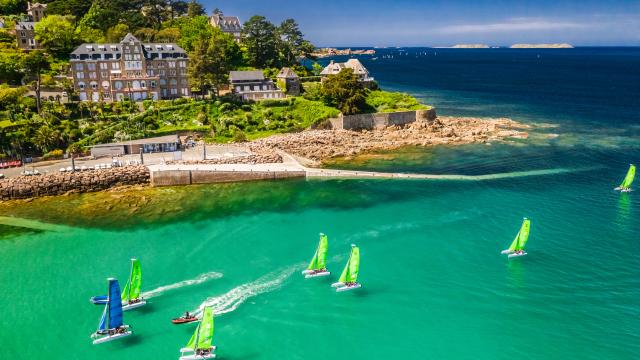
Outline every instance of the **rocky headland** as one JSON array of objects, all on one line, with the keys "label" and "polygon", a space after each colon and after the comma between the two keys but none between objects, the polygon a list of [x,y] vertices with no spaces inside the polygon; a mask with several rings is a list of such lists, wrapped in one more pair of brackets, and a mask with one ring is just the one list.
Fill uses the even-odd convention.
[{"label": "rocky headland", "polygon": [[277,135],[251,142],[248,147],[253,151],[263,151],[267,149],[280,150],[300,158],[312,160],[308,163],[319,163],[337,157],[353,156],[362,153],[380,150],[388,150],[395,149],[405,146],[420,146],[447,145],[474,143],[483,143],[502,140],[508,138],[528,138],[528,126],[506,118],[443,117],[439,117],[432,121],[418,121],[403,127],[393,126],[382,129],[357,131],[349,130],[309,130],[297,133]]}]

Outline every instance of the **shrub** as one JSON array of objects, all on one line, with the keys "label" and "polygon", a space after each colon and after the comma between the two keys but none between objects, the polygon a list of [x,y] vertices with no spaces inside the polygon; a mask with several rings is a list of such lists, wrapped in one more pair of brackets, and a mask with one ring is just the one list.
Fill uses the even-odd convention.
[{"label": "shrub", "polygon": [[247,138],[245,134],[242,130],[235,130],[233,134],[233,142],[246,142],[247,140]]},{"label": "shrub", "polygon": [[61,158],[62,157],[64,153],[63,150],[57,149],[55,149],[43,155],[44,160],[55,159]]}]

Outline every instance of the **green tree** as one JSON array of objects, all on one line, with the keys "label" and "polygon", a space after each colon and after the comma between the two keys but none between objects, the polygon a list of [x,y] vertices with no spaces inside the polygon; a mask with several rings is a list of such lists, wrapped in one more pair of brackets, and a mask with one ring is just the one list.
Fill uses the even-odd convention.
[{"label": "green tree", "polygon": [[10,47],[0,46],[0,83],[19,84],[24,75],[22,64],[23,64],[24,53],[14,47]]},{"label": "green tree", "polygon": [[30,51],[25,57],[23,61],[23,65],[25,76],[25,80],[34,80],[34,89],[36,96],[36,104],[37,112],[40,113],[41,109],[41,104],[40,91],[42,72],[50,68],[50,63],[46,54],[41,51]]},{"label": "green tree", "polygon": [[243,43],[246,47],[248,58],[250,65],[258,68],[275,67],[279,67],[278,58],[278,53],[277,49],[278,41],[276,27],[263,16],[253,16],[244,24],[243,33]]},{"label": "green tree", "polygon": [[5,15],[18,15],[26,12],[27,6],[27,0],[0,0],[0,14]]},{"label": "green tree", "polygon": [[65,57],[77,46],[80,40],[74,30],[74,18],[71,16],[51,15],[44,18],[34,26],[35,38],[47,51],[57,56]]},{"label": "green tree", "polygon": [[63,15],[71,15],[75,17],[75,19],[81,19],[89,10],[92,4],[92,1],[82,0],[54,0],[47,5],[47,14],[54,15],[52,14]]},{"label": "green tree", "polygon": [[315,76],[319,76],[323,69],[324,69],[319,63],[315,62],[312,65],[312,72]]},{"label": "green tree", "polygon": [[118,24],[113,27],[109,28],[106,33],[106,41],[109,42],[118,43],[130,32],[129,27],[128,25],[124,24]]},{"label": "green tree", "polygon": [[228,72],[239,65],[242,57],[239,47],[231,35],[225,34],[219,29],[214,29],[210,36],[202,36],[195,42],[194,49],[190,54],[190,61],[188,70],[192,85],[199,88],[203,94],[212,90],[217,96],[221,87],[228,82]]},{"label": "green tree", "polygon": [[145,27],[146,28],[142,28],[135,30],[134,34],[139,40],[147,42],[153,42],[158,32],[154,29]]},{"label": "green tree", "polygon": [[210,36],[213,29],[209,24],[209,20],[207,16],[198,16],[193,18],[182,17],[174,21],[174,26],[177,26],[180,30],[180,37],[177,42],[185,51],[189,52],[193,50],[195,42],[202,36]]},{"label": "green tree", "polygon": [[188,4],[187,12],[187,16],[191,18],[198,16],[206,15],[205,9],[204,6],[197,1],[195,0],[191,0]]},{"label": "green tree", "polygon": [[363,112],[366,108],[366,90],[355,74],[352,69],[344,69],[335,75],[331,75],[322,83],[321,94],[326,105],[338,108],[345,115],[355,114]]},{"label": "green tree", "polygon": [[181,34],[181,32],[179,28],[171,27],[170,28],[166,28],[158,31],[156,35],[156,40],[167,42],[175,42],[180,38]]}]

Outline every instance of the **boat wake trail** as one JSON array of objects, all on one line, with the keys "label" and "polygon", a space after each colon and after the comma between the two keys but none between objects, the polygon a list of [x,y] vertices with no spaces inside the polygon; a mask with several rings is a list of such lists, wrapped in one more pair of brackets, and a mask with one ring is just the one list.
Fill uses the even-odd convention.
[{"label": "boat wake trail", "polygon": [[209,280],[222,278],[223,274],[218,272],[209,272],[201,274],[196,278],[182,281],[172,284],[158,287],[158,288],[142,293],[143,298],[147,299],[158,296],[162,294],[167,291],[189,286],[203,283]]},{"label": "boat wake trail", "polygon": [[235,287],[226,293],[218,296],[207,298],[198,308],[192,312],[195,316],[200,317],[204,308],[208,306],[212,307],[216,315],[226,314],[235,310],[248,299],[258,295],[276,290],[281,287],[284,281],[292,275],[302,265],[299,264],[265,275],[252,282]]}]

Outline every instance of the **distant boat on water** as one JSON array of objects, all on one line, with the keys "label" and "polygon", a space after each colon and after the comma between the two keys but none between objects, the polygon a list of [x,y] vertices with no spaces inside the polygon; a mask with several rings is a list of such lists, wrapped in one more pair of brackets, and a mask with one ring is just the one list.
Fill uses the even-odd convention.
[{"label": "distant boat on water", "polygon": [[615,190],[623,192],[630,192],[632,191],[631,186],[634,180],[636,171],[636,167],[634,164],[630,164],[627,174],[624,179],[620,186],[619,186],[614,189]]}]

